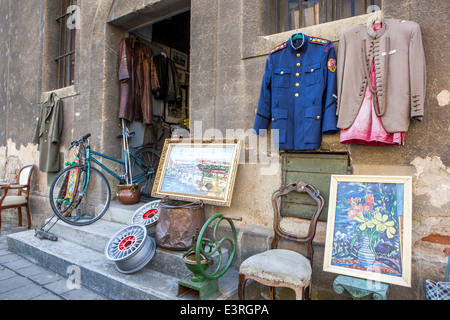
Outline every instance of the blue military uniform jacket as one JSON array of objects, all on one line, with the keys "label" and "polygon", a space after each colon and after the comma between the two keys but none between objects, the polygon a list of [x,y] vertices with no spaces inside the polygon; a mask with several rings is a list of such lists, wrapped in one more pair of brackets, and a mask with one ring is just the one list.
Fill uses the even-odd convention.
[{"label": "blue military uniform jacket", "polygon": [[303,39],[293,40],[294,34],[290,39],[272,50],[266,62],[264,74],[254,127],[254,131],[259,134],[261,129],[267,129],[272,120],[272,131],[278,129],[279,143],[279,149],[302,150],[316,149],[320,147],[323,133],[336,133],[338,130],[336,126],[337,121],[336,110],[337,95],[336,78],[336,58],[334,48],[331,41],[319,38],[303,35]]}]

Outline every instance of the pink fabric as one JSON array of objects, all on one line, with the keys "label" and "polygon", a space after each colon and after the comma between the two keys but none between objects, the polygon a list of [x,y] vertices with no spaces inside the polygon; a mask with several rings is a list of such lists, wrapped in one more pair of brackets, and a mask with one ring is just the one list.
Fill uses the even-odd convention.
[{"label": "pink fabric", "polygon": [[[341,130],[340,137],[340,142],[343,144],[360,144],[376,146],[383,145],[404,145],[405,132],[390,133],[386,132],[379,117],[376,114],[374,108],[374,101],[372,91],[371,93],[370,89],[367,85],[364,98],[358,114],[351,127]],[[376,90],[376,79],[374,63],[372,62],[371,66],[370,77],[373,89]]]}]

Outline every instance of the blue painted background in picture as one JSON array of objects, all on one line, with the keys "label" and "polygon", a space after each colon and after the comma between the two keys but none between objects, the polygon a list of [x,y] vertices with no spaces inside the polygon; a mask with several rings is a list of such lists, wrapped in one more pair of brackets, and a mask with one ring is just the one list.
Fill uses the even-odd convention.
[{"label": "blue painted background in picture", "polygon": [[331,264],[338,266],[401,277],[402,273],[402,229],[404,189],[404,184],[398,183],[342,182],[338,182],[337,190],[334,232]]}]

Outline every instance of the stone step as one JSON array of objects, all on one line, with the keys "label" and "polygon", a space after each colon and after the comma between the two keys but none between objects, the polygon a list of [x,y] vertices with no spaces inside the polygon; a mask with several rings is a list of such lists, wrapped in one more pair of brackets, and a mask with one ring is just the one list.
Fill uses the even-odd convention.
[{"label": "stone step", "polygon": [[[123,274],[118,271],[114,262],[108,260],[104,253],[106,247],[111,238],[120,230],[131,224],[131,218],[134,212],[145,203],[129,206],[125,206],[113,201],[108,211],[99,221],[87,226],[75,226],[59,221],[49,230],[58,237],[57,241],[44,240],[36,237],[34,230],[14,234],[7,236],[8,250],[20,255],[37,264],[64,276],[69,276],[68,267],[75,266],[80,267],[82,284],[112,299],[177,299],[178,282],[191,274],[183,262],[183,252],[164,249],[157,247],[154,255],[150,262],[142,269],[132,274]],[[238,276],[237,270],[230,268],[226,274],[218,280],[221,294],[217,299],[236,299]],[[183,299],[197,299],[198,294],[183,295]],[[155,226],[147,228],[149,236],[154,237]],[[224,261],[228,260],[228,252],[223,250]],[[215,270],[214,264],[209,270]],[[51,220],[48,225],[52,224]]]},{"label": "stone step", "polygon": [[[7,235],[8,250],[24,257],[32,262],[68,278],[73,274],[74,270],[79,270],[81,284],[113,300],[147,300],[151,299],[172,300],[181,299],[186,300],[199,299],[198,294],[195,292],[185,295],[181,298],[177,297],[178,289],[178,281],[183,278],[173,276],[167,273],[165,268],[162,273],[148,266],[132,274],[123,274],[118,271],[114,263],[108,260],[103,253],[62,238],[57,241],[42,240],[34,236],[34,230]],[[219,279],[220,296],[215,299],[221,300],[236,299],[237,291],[238,271],[230,268],[226,274]]]},{"label": "stone step", "polygon": [[101,220],[104,220],[123,224],[128,225],[131,223],[131,219],[133,215],[139,208],[148,202],[139,202],[133,205],[125,205],[121,204],[119,200],[112,200],[110,204],[108,211],[104,215]]},{"label": "stone step", "polygon": [[[103,218],[90,225],[82,226],[74,226],[59,220],[51,229],[50,232],[58,237],[58,239],[64,239],[68,241],[99,252],[104,253],[106,247],[112,237],[119,231],[129,225],[105,220]],[[150,262],[145,266],[158,271],[163,271],[169,275],[181,278],[188,276],[189,272],[183,261],[183,255],[186,250],[180,251],[169,250],[157,247],[155,254]],[[147,228],[149,236],[154,237],[156,225]],[[228,261],[228,250],[224,248],[222,248],[223,261]],[[215,256],[213,256],[215,263],[209,268],[212,270],[217,267]],[[48,226],[53,224],[54,219],[48,222]],[[127,210],[119,207],[115,210]]]},{"label": "stone step", "polygon": [[[104,220],[101,219],[93,224],[79,227],[70,225],[59,220],[50,231],[58,237],[58,241],[65,240],[88,248],[103,254],[108,243],[113,236],[119,231],[127,226],[127,225]],[[145,267],[151,268],[157,271],[163,271],[168,274],[180,278],[187,276],[189,273],[183,261],[183,257],[184,252],[169,250],[157,247],[155,254],[150,262]],[[149,236],[153,236],[154,230],[152,226],[148,232]]]}]

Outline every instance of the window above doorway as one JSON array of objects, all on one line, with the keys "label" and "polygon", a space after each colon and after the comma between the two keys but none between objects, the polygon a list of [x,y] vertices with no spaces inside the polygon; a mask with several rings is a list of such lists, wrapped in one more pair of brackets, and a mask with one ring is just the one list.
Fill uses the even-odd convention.
[{"label": "window above doorway", "polygon": [[351,17],[368,13],[381,9],[381,0],[276,0],[276,10],[277,32],[282,32],[301,28]]}]

